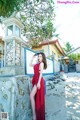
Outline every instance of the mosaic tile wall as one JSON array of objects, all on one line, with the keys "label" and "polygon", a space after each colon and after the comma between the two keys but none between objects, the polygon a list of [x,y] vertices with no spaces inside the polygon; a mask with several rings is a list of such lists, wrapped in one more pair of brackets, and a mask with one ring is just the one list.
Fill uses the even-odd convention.
[{"label": "mosaic tile wall", "polygon": [[[20,43],[18,43],[12,40],[12,41],[6,43],[6,65],[15,65],[20,66],[21,64],[21,47]],[[14,42],[15,42],[15,43],[14,44]]]},{"label": "mosaic tile wall", "polygon": [[15,46],[16,47],[15,50],[15,65],[21,65],[21,47],[19,43],[16,43]]},{"label": "mosaic tile wall", "polygon": [[5,59],[6,65],[14,65],[14,49],[15,49],[13,44],[13,40],[11,41],[6,43],[6,61]]}]

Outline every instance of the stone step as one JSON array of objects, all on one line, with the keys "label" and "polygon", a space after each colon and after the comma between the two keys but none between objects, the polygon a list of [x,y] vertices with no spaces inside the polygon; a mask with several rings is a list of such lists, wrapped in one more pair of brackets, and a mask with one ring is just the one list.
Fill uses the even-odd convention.
[{"label": "stone step", "polygon": [[24,75],[25,74],[24,69],[23,67],[4,67],[0,69],[0,76],[9,76],[20,75]]}]

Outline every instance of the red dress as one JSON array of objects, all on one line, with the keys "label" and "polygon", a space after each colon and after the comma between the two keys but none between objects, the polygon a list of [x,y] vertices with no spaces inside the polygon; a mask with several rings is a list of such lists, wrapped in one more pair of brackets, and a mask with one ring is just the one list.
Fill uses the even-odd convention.
[{"label": "red dress", "polygon": [[[37,89],[37,92],[35,96],[35,102],[36,116],[36,120],[45,120],[45,91],[44,87],[45,85],[43,77],[41,78],[40,89]],[[34,87],[35,83],[37,85],[40,73],[39,72],[39,67],[40,63],[38,63],[34,65],[34,75],[32,80],[32,84]]]}]

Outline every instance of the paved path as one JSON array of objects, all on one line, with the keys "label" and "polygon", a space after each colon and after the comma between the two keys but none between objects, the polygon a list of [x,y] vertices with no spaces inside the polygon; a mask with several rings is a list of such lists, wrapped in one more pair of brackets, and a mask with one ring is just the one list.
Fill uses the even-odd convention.
[{"label": "paved path", "polygon": [[55,85],[54,85],[52,81],[48,82],[47,85],[46,101],[46,120],[80,120],[80,73],[67,73],[69,74],[64,74],[66,78],[66,81],[62,81]]}]

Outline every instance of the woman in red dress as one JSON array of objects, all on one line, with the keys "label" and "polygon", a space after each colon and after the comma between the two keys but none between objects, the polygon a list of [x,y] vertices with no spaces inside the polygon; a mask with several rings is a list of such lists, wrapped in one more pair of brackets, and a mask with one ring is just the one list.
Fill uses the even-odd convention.
[{"label": "woman in red dress", "polygon": [[31,60],[30,65],[31,66],[34,68],[34,75],[32,81],[32,86],[33,84],[32,90],[30,94],[30,98],[31,102],[32,110],[33,115],[32,120],[45,120],[45,86],[44,79],[42,75],[43,72],[44,71],[42,70],[47,68],[47,64],[45,54],[43,52],[39,52],[41,53],[38,53],[38,63],[34,65],[32,64],[33,60],[36,55],[33,56]]}]

